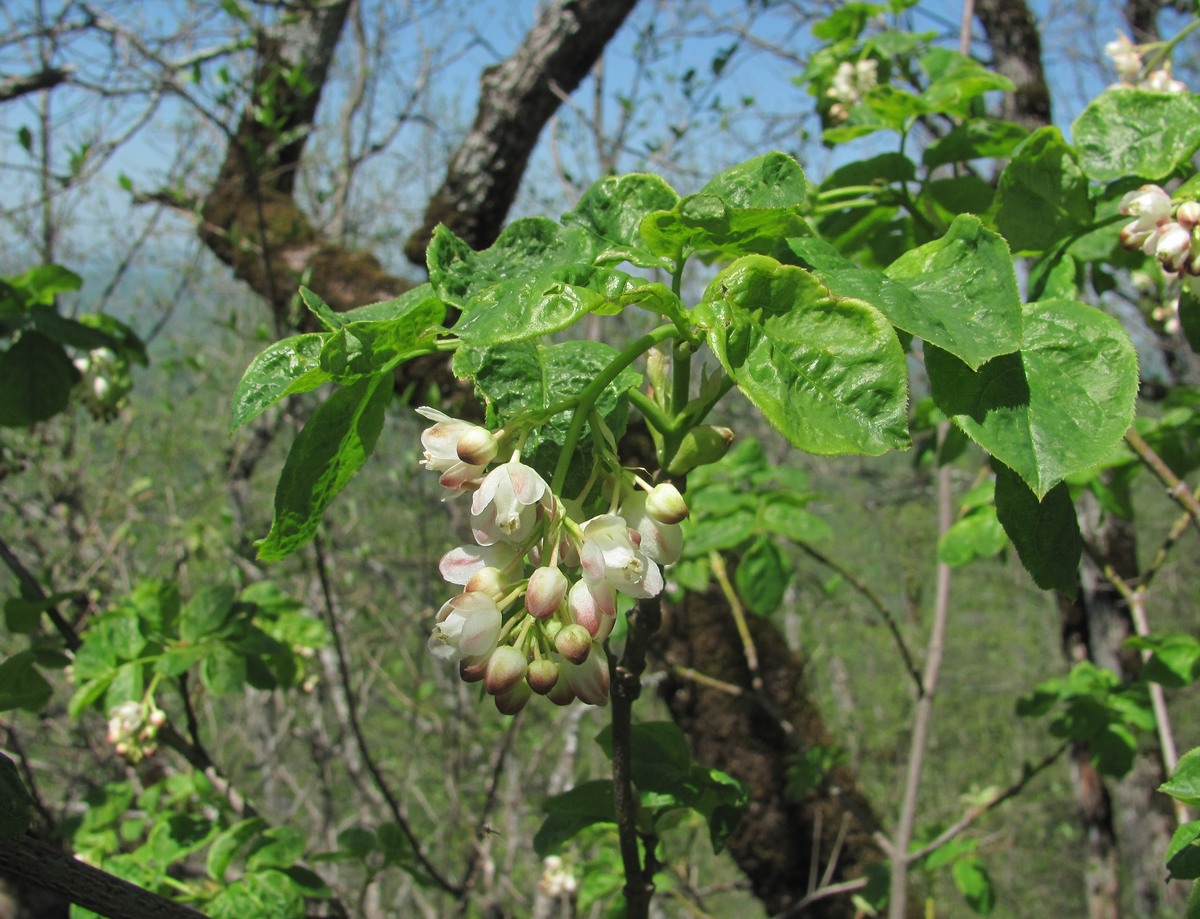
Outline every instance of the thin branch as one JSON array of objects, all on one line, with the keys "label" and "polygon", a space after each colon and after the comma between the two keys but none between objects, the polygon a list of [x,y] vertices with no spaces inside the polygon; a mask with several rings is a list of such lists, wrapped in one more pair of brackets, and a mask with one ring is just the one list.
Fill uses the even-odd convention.
[{"label": "thin branch", "polygon": [[322,543],[318,538],[314,543],[314,553],[325,606],[325,616],[339,663],[339,675],[346,698],[349,725],[362,758],[376,786],[386,802],[393,818],[410,843],[414,856],[433,881],[446,892],[461,897],[463,888],[446,879],[424,853],[418,837],[370,751],[358,714],[357,701],[350,679],[350,668],[337,620],[336,607]]},{"label": "thin branch", "polygon": [[490,826],[489,819],[497,801],[499,787],[507,757],[517,733],[520,718],[518,713],[511,721],[498,748],[496,749],[489,767],[490,777],[483,805],[479,810],[476,835],[476,843],[470,855],[460,883],[459,914],[465,915],[470,905],[469,898],[482,857],[484,849],[483,838],[489,835]]},{"label": "thin branch", "polygon": [[890,631],[905,666],[915,685],[918,695],[923,694],[922,677],[899,629],[894,616],[874,591],[852,571],[806,543],[800,543],[798,547],[815,560],[829,568],[843,579],[872,605]]},{"label": "thin branch", "polygon": [[0,81],[0,104],[7,102],[33,92],[50,89],[67,81],[73,72],[72,68],[49,67],[28,75],[12,77]]},{"label": "thin branch", "polygon": [[[905,787],[899,820],[891,842],[893,851],[888,912],[889,919],[904,919],[907,907],[908,871],[911,860],[908,850],[915,825],[918,793],[927,749],[934,702],[945,646],[945,634],[949,615],[951,570],[950,565],[939,561],[937,565],[935,604],[932,627],[926,654],[925,669],[921,683],[923,691],[916,704]],[[951,484],[951,467],[947,464],[939,467],[937,479],[938,517],[939,536],[945,534],[953,523],[953,504]],[[948,430],[948,423],[944,422],[939,427],[939,442],[943,441]]]},{"label": "thin branch", "polygon": [[[48,595],[34,576],[30,573],[4,540],[0,536],[0,557],[18,581],[26,595],[38,601],[45,601]],[[82,643],[74,628],[65,619],[54,604],[47,604],[45,612],[59,633],[67,647],[72,651],[77,651]]]},{"label": "thin branch", "polygon": [[1165,487],[1169,496],[1184,509],[1200,533],[1200,498],[1193,494],[1185,482],[1181,481],[1169,467],[1134,429],[1130,428],[1125,435],[1126,442],[1143,463],[1148,467]]},{"label": "thin branch", "polygon": [[751,686],[755,693],[763,693],[764,683],[761,675],[757,650],[750,632],[741,600],[731,584],[724,561],[718,552],[714,550],[709,552],[709,563],[715,577],[727,601],[742,643],[743,651],[751,679]]}]

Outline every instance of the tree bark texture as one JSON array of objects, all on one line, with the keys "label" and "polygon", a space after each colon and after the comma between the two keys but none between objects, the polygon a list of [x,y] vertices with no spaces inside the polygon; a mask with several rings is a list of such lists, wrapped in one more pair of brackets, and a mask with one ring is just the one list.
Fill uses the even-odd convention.
[{"label": "tree bark texture", "polygon": [[559,106],[562,96],[573,91],[594,64],[637,0],[562,0],[548,5],[514,56],[484,72],[479,107],[471,129],[450,161],[445,180],[428,204],[422,226],[409,237],[404,250],[410,261],[424,268],[426,249],[435,227],[441,222],[477,249],[489,246],[497,236],[517,192],[530,155],[546,122]]},{"label": "tree bark texture", "polygon": [[[833,741],[806,687],[802,659],[790,650],[782,634],[765,619],[753,616],[749,624],[758,654],[766,706],[753,698],[751,676],[727,601],[714,585],[706,594],[688,593],[680,604],[664,605],[664,622],[652,649],[669,667],[686,667],[744,690],[737,696],[670,673],[661,689],[675,721],[687,733],[695,759],[740,779],[749,789],[750,803],[743,820],[726,845],[770,914],[783,911],[812,892],[812,878],[821,878],[835,858],[830,882],[860,877],[869,865],[884,858],[870,837],[877,827],[869,804],[858,789],[852,771],[842,766],[834,768],[822,787],[795,800],[786,793],[789,763],[807,748],[832,746]],[[852,919],[857,911],[846,895],[814,900],[799,916],[808,919]]]},{"label": "tree bark texture", "polygon": [[1002,117],[1022,124],[1032,130],[1051,123],[1051,100],[1042,62],[1041,35],[1033,15],[1023,0],[975,0],[975,15],[984,30],[987,42],[993,53],[993,65],[996,71],[1012,80],[1016,88],[1014,93],[1006,94],[1002,107]]}]

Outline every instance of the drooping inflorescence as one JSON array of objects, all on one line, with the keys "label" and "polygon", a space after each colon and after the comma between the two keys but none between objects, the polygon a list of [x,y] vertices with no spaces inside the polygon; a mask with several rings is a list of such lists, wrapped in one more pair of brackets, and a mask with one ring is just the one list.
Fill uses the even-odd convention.
[{"label": "drooping inflorescence", "polygon": [[[1166,191],[1157,185],[1147,184],[1125,195],[1119,205],[1119,213],[1135,218],[1121,230],[1120,241],[1126,249],[1142,251],[1156,260],[1170,279],[1181,278],[1195,293],[1199,288],[1197,280],[1200,276],[1200,202],[1188,200],[1176,205]],[[1167,331],[1173,332],[1179,329],[1178,300],[1177,295],[1170,304],[1155,315],[1163,320]]]},{"label": "drooping inflorescence", "polygon": [[606,705],[609,691],[608,660],[603,646],[618,619],[618,595],[639,599],[657,596],[664,584],[661,567],[678,560],[682,547],[681,522],[689,512],[679,491],[670,483],[651,485],[624,468],[606,475],[601,487],[608,500],[606,512],[583,519],[576,502],[563,500],[536,470],[521,462],[520,449],[504,450],[505,435],[424,407],[417,411],[435,424],[422,433],[424,467],[440,473],[440,484],[453,495],[469,494],[473,543],[455,548],[442,557],[439,568],[444,580],[463,589],[440,608],[428,645],[438,659],[458,662],[463,680],[482,683],[502,713],[515,715],[535,692],[562,706],[577,698],[588,704]]}]

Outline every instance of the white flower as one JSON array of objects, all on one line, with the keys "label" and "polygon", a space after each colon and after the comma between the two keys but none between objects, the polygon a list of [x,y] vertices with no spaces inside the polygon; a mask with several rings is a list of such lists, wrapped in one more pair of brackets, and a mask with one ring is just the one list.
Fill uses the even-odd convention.
[{"label": "white flower", "polygon": [[1150,73],[1142,83],[1142,88],[1152,91],[1170,93],[1181,93],[1189,91],[1187,85],[1179,80],[1172,78],[1168,63],[1167,65]]},{"label": "white flower", "polygon": [[1190,253],[1191,243],[1191,233],[1178,222],[1168,222],[1162,226],[1157,235],[1157,241],[1154,251],[1155,256],[1167,271],[1179,272],[1187,260]]},{"label": "white flower", "polygon": [[502,615],[494,600],[483,592],[476,591],[458,595],[445,603],[437,615],[437,622],[428,641],[429,651],[440,660],[456,660],[488,654],[495,649],[502,625]]},{"label": "white flower", "polygon": [[436,423],[422,432],[421,439],[425,452],[421,463],[425,468],[442,473],[440,482],[444,487],[457,490],[482,477],[486,464],[474,465],[461,460],[458,451],[459,443],[466,437],[479,438],[479,431],[490,437],[490,433],[477,425],[448,416],[433,408],[422,406],[415,410],[424,417]]},{"label": "white flower", "polygon": [[592,651],[582,663],[576,664],[565,658],[560,666],[568,684],[578,698],[587,704],[602,706],[607,704],[610,687],[610,677],[606,655],[601,647],[594,645]]},{"label": "white flower", "polygon": [[457,547],[444,555],[439,564],[439,570],[445,580],[451,584],[465,585],[477,574],[485,568],[505,569],[518,557],[515,547],[503,544],[484,546],[467,546]]},{"label": "white flower", "polygon": [[644,598],[657,595],[663,589],[663,579],[658,567],[645,551],[634,544],[627,521],[619,516],[610,514],[592,518],[583,525],[583,543],[580,554],[585,579],[592,583],[606,582],[615,590],[635,598]]},{"label": "white flower", "polygon": [[851,106],[860,103],[865,94],[877,85],[877,61],[873,59],[864,59],[856,62],[844,61],[839,64],[831,83],[827,95],[845,106]]},{"label": "white flower", "polygon": [[672,564],[681,556],[683,540],[682,529],[678,523],[670,524],[661,522],[651,514],[649,506],[649,496],[642,492],[636,492],[628,497],[624,502],[621,509],[628,525],[639,537],[638,547],[652,560],[662,565]]},{"label": "white flower", "polygon": [[1104,50],[1106,55],[1112,60],[1117,74],[1124,83],[1132,83],[1142,68],[1142,61],[1137,48],[1124,33],[1118,32],[1118,38],[1106,44]]},{"label": "white flower", "polygon": [[1130,249],[1143,248],[1146,254],[1153,254],[1160,225],[1170,220],[1172,209],[1170,197],[1160,186],[1149,184],[1126,194],[1119,203],[1119,213],[1137,218],[1121,230],[1120,239],[1123,246]]},{"label": "white flower", "polygon": [[486,475],[472,499],[472,526],[477,542],[484,547],[500,541],[520,543],[527,537],[537,521],[537,505],[550,494],[549,486],[535,470],[515,460],[497,467]]},{"label": "white flower", "polygon": [[572,620],[575,624],[585,627],[593,641],[602,642],[609,636],[615,623],[616,609],[616,601],[614,589],[604,580],[590,585],[584,578],[572,585],[568,597],[568,606]]}]

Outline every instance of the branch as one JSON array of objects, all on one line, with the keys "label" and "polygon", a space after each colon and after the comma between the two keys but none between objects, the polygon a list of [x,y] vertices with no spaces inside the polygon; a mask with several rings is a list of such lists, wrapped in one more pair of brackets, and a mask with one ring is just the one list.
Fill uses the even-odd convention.
[{"label": "branch", "polygon": [[47,844],[28,836],[0,841],[0,873],[58,895],[75,904],[114,919],[203,919],[203,914],[181,904],[176,903],[76,859]]},{"label": "branch", "polygon": [[559,93],[572,93],[599,57],[637,0],[555,0],[545,10],[512,57],[486,71],[482,79],[479,106],[473,125],[449,163],[446,177],[427,207],[422,226],[411,234],[405,245],[405,254],[412,263],[424,267],[426,249],[437,224],[443,223],[477,249],[493,243],[513,201],[531,153],[543,128],[560,104]]},{"label": "branch", "polygon": [[52,88],[66,82],[73,72],[73,68],[63,68],[51,67],[32,74],[7,78],[0,82],[0,103],[8,102],[27,94]]},{"label": "branch", "polygon": [[1134,429],[1130,428],[1125,435],[1126,442],[1143,463],[1148,467],[1166,488],[1168,496],[1182,507],[1200,532],[1200,499],[1193,495],[1187,484],[1179,479],[1169,467]]}]

